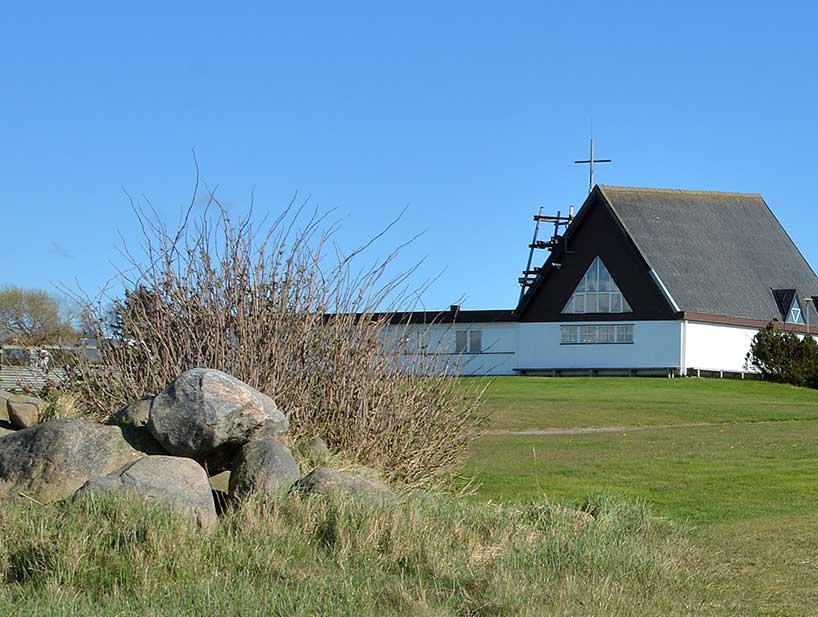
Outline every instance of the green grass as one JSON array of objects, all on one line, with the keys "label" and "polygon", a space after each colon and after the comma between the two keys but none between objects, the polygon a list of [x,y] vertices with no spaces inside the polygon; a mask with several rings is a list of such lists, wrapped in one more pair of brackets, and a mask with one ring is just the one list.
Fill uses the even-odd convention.
[{"label": "green grass", "polygon": [[57,616],[182,615],[190,616],[255,615],[344,616],[423,615],[643,615],[653,610],[671,616],[701,601],[685,570],[690,551],[682,535],[670,524],[654,518],[644,505],[601,497],[588,501],[583,512],[543,502],[514,506],[483,504],[448,499],[410,500],[387,510],[348,501],[283,498],[264,503],[252,502],[226,516],[212,536],[193,531],[164,511],[120,499],[93,497],[47,508],[28,503],[4,508],[0,530],[0,614]]},{"label": "green grass", "polygon": [[482,382],[490,388],[483,410],[494,420],[494,429],[503,430],[621,426],[669,425],[699,423],[818,419],[818,391],[758,381],[690,379],[606,378],[484,378],[468,380],[469,385]]},{"label": "green grass", "polygon": [[[693,524],[691,535],[701,561],[694,568],[706,578],[707,598],[698,613],[721,615],[818,615],[818,404],[818,392],[769,383],[717,380],[500,378],[489,382],[483,410],[492,417],[494,431],[475,444],[467,471],[481,480],[478,499],[513,503],[540,497],[572,505],[590,493],[600,492],[646,501],[661,515],[681,524]],[[525,435],[512,432],[536,429],[587,427],[629,427],[621,431],[577,434]]]},{"label": "green grass", "polygon": [[575,500],[593,492],[608,492],[647,499],[662,514],[675,519],[703,523],[738,520],[755,517],[815,511],[818,486],[818,421],[793,421],[769,424],[747,423],[575,435],[533,436],[488,436],[477,443],[468,472],[477,474],[482,482],[481,495],[499,500],[525,500],[544,495],[562,501]]},{"label": "green grass", "polygon": [[[94,496],[46,507],[30,502],[4,504],[0,512],[0,614],[43,616],[127,615],[470,616],[522,615],[577,616],[773,616],[818,615],[818,392],[764,383],[708,380],[505,378],[489,381],[483,410],[493,418],[493,431],[475,443],[465,472],[482,482],[473,498],[413,497],[387,508],[346,501],[291,498],[251,501],[221,517],[218,529],[210,536],[191,529],[167,512],[118,498]],[[628,427],[612,432],[525,434],[514,430]]]}]

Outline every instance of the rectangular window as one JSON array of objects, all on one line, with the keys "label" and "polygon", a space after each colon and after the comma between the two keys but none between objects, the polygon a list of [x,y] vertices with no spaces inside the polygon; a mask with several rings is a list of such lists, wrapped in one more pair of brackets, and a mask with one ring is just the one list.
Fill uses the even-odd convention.
[{"label": "rectangular window", "polygon": [[597,342],[597,326],[580,326],[580,343],[585,344],[593,344]]},{"label": "rectangular window", "polygon": [[575,344],[579,341],[577,339],[578,334],[578,330],[577,326],[561,326],[561,344]]},{"label": "rectangular window", "polygon": [[457,331],[455,334],[455,353],[465,353],[467,350],[467,331]]},{"label": "rectangular window", "polygon": [[482,349],[482,339],[480,330],[470,330],[469,333],[469,353],[476,354],[481,353]]},{"label": "rectangular window", "polygon": [[599,283],[598,287],[600,292],[610,292],[610,275],[608,271],[603,267],[599,273]]},{"label": "rectangular window", "polygon": [[476,330],[463,330],[455,332],[455,353],[466,353],[477,354],[482,353],[482,331],[474,329]]},{"label": "rectangular window", "polygon": [[616,343],[633,343],[633,325],[629,324],[630,325],[616,325]]},{"label": "rectangular window", "polygon": [[560,345],[586,344],[633,344],[634,330],[633,324],[614,325],[600,324],[598,325],[584,325],[580,326],[560,325]]}]

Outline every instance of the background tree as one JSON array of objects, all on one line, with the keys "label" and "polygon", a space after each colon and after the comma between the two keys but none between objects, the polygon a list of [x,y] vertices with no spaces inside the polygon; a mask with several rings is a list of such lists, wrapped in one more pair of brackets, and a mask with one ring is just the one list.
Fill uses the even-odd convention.
[{"label": "background tree", "polygon": [[76,334],[72,322],[74,317],[69,304],[56,295],[43,290],[6,286],[0,289],[0,342],[29,346],[52,344],[75,338]]},{"label": "background tree", "polygon": [[818,343],[810,336],[799,336],[791,331],[785,331],[770,323],[754,337],[747,358],[748,364],[760,372],[764,378],[773,381],[808,387],[818,387]]}]

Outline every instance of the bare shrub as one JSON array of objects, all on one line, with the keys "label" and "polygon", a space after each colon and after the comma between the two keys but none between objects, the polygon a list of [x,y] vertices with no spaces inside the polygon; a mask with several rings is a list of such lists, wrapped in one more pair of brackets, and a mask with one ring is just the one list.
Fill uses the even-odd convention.
[{"label": "bare shrub", "polygon": [[479,393],[469,392],[446,371],[433,377],[415,377],[400,371],[401,337],[385,337],[390,314],[374,312],[396,298],[409,273],[388,278],[385,274],[396,253],[366,268],[357,265],[370,243],[349,255],[343,255],[330,243],[336,228],[316,213],[305,216],[293,203],[274,221],[255,224],[251,213],[234,221],[211,193],[202,214],[194,216],[192,203],[178,228],[170,231],[155,212],[132,201],[142,231],[141,250],[123,246],[129,267],[119,274],[125,295],[110,309],[99,302],[86,304],[99,344],[99,364],[83,360],[74,369],[68,383],[99,414],[106,415],[127,402],[157,392],[182,372],[195,366],[223,370],[267,393],[290,415],[293,437],[320,435],[335,449],[362,463],[380,468],[389,479],[413,484],[445,477],[457,468],[482,423],[476,411]]}]

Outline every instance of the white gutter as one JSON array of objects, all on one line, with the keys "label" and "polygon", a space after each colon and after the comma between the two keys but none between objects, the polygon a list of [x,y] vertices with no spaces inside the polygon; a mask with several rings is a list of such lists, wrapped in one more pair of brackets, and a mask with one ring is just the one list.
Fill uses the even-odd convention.
[{"label": "white gutter", "polygon": [[[681,375],[686,375],[686,322],[680,321],[680,345],[679,370]],[[649,272],[651,276],[661,291],[663,295],[668,302],[677,313],[681,312],[680,308],[659,276],[652,268]]]},{"label": "white gutter", "polygon": [[662,292],[665,298],[671,305],[673,309],[677,312],[681,312],[679,307],[665,285],[655,271],[651,269],[650,274]]}]

